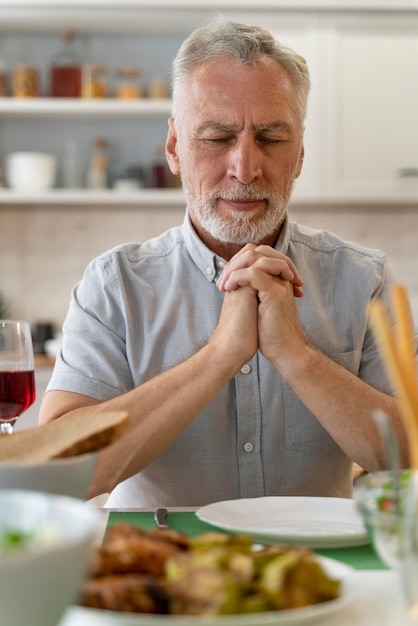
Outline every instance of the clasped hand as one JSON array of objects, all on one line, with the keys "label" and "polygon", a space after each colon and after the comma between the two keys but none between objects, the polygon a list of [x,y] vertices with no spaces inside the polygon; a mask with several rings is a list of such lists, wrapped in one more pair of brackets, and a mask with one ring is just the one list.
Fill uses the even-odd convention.
[{"label": "clasped hand", "polygon": [[238,333],[242,337],[242,347],[246,349],[246,358],[250,358],[257,349],[279,369],[282,360],[292,355],[297,348],[308,342],[298,319],[294,297],[303,297],[303,280],[292,260],[269,246],[248,244],[233,257],[225,267],[217,285],[219,290],[226,293],[219,325],[227,324],[231,328],[235,324],[233,334],[236,340]]}]

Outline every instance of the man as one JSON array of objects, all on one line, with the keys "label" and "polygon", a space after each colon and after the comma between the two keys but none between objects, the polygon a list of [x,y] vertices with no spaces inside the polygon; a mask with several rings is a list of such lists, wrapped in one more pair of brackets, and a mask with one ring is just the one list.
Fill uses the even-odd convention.
[{"label": "man", "polygon": [[181,175],[187,199],[185,223],[143,244],[124,244],[91,262],[81,282],[75,287],[64,327],[63,347],[41,409],[41,424],[71,411],[128,410],[131,420],[128,434],[101,455],[92,495],[112,490],[109,506],[199,505],[218,500],[281,494],[350,496],[352,461],[371,471],[385,466],[385,454],[372,416],[377,407],[390,415],[405,451],[400,420],[374,337],[368,326],[368,305],[377,297],[389,302],[391,278],[384,253],[344,242],[331,233],[316,231],[289,222],[287,207],[295,179],[300,175],[303,159],[303,134],[309,85],[308,71],[304,59],[277,43],[267,31],[221,20],[197,30],[181,46],[173,67],[173,114],[170,120],[165,153],[172,172]]}]

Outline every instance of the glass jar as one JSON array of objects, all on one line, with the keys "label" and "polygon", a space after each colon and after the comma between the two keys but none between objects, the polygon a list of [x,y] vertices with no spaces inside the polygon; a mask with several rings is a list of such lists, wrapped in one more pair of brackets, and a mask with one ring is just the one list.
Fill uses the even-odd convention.
[{"label": "glass jar", "polygon": [[167,83],[160,79],[156,77],[149,82],[147,88],[147,94],[149,98],[164,99],[169,97],[169,91]]},{"label": "glass jar", "polygon": [[139,99],[142,95],[139,83],[139,70],[135,67],[127,66],[118,68],[116,72],[116,78],[115,97],[119,99]]},{"label": "glass jar", "polygon": [[37,97],[40,95],[39,88],[39,73],[37,68],[33,66],[24,64],[18,64],[14,66],[13,73],[13,96],[19,98],[26,98]]},{"label": "glass jar", "polygon": [[97,64],[87,64],[83,66],[82,81],[82,98],[96,98],[98,99],[107,97],[107,70],[106,66]]}]

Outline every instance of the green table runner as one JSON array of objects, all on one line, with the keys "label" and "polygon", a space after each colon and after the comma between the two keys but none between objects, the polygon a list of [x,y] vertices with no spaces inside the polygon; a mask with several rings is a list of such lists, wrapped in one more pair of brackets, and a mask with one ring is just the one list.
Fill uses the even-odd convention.
[{"label": "green table runner", "polygon": [[[345,563],[357,569],[388,569],[376,553],[371,544],[368,545],[345,548],[319,549],[314,551],[318,554],[335,559]],[[194,512],[180,512],[174,511],[168,513],[166,517],[167,522],[172,529],[186,533],[191,536],[207,531],[220,530],[202,521],[196,516]],[[119,512],[111,511],[109,514],[108,527],[118,522],[123,521],[137,526],[146,530],[155,528],[154,512]]]}]

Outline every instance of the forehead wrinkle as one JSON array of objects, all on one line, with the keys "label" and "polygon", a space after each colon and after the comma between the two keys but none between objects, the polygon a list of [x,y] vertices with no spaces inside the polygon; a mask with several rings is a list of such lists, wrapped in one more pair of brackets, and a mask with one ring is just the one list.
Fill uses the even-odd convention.
[{"label": "forehead wrinkle", "polygon": [[[199,132],[206,130],[225,131],[231,131],[238,132],[244,127],[237,123],[218,122],[214,120],[208,120],[196,126],[194,131]],[[278,130],[282,131],[289,132],[289,125],[281,121],[274,121],[269,123],[253,124],[251,126],[252,130],[256,132],[265,132]]]},{"label": "forehead wrinkle", "polygon": [[197,132],[206,130],[227,131],[233,130],[237,132],[240,128],[239,124],[233,123],[220,122],[213,120],[207,120],[196,126],[195,129]]}]

